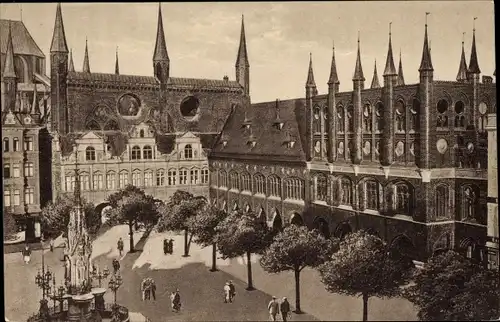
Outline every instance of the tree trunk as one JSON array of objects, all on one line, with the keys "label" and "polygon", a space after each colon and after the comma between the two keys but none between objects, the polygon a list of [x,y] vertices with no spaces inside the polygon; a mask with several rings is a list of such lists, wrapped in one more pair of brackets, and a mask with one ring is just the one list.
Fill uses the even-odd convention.
[{"label": "tree trunk", "polygon": [[213,243],[212,246],[212,267],[210,271],[214,272],[217,271],[216,263],[217,251],[216,243]]},{"label": "tree trunk", "polygon": [[183,257],[189,257],[188,239],[188,231],[186,228],[184,231],[184,253]]},{"label": "tree trunk", "polygon": [[254,290],[252,278],[251,258],[251,254],[250,251],[247,251],[247,267],[248,283],[247,290]]},{"label": "tree trunk", "polygon": [[295,273],[295,277],[296,301],[296,308],[295,312],[298,314],[302,313],[300,306],[300,270],[297,269],[293,272]]},{"label": "tree trunk", "polygon": [[363,294],[363,321],[369,321],[367,320],[368,310],[368,298],[369,298],[367,294]]},{"label": "tree trunk", "polygon": [[134,252],[134,248],[133,233],[133,223],[131,222],[129,222],[129,236],[130,248],[129,253],[133,253]]}]

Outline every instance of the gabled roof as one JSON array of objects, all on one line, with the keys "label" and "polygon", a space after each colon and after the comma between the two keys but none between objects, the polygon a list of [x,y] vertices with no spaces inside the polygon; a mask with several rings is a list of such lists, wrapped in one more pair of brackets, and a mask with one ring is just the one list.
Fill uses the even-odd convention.
[{"label": "gabled roof", "polygon": [[[253,122],[249,130],[242,126],[245,116],[245,108],[240,108],[236,109],[232,112],[225,125],[212,150],[212,155],[217,156],[229,156],[236,155],[248,158],[260,158],[265,157],[277,160],[298,161],[305,162],[305,156],[302,139],[305,137],[305,129],[301,129],[305,115],[305,99],[294,99],[279,102],[280,113],[280,120],[284,123],[281,130],[274,124],[276,119],[276,101],[254,104],[249,107],[249,111],[252,115],[252,119],[259,120],[259,122]],[[295,142],[294,147],[288,147],[286,143],[291,137]],[[251,135],[256,143],[253,147],[249,143]],[[223,140],[227,140],[227,144],[224,147]]]},{"label": "gabled roof", "polygon": [[28,31],[25,26],[23,22],[19,21],[11,20],[0,19],[0,53],[5,54],[7,50],[8,35],[9,29],[9,22],[11,26],[14,54],[33,55],[38,57],[45,58],[45,56]]},{"label": "gabled roof", "polygon": [[151,76],[122,75],[118,75],[109,73],[96,73],[74,72],[68,72],[68,82],[76,82],[95,81],[105,83],[121,83],[131,85],[154,85],[159,83],[155,77]]}]

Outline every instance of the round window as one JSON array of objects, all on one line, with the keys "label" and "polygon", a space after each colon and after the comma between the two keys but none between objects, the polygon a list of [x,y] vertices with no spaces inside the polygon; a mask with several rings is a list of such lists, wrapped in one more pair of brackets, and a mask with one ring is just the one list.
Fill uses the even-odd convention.
[{"label": "round window", "polygon": [[439,153],[444,154],[448,147],[448,144],[446,140],[444,139],[439,139],[436,144],[437,149]]},{"label": "round window", "polygon": [[442,99],[438,102],[437,107],[437,109],[439,113],[445,113],[448,109],[448,101],[444,99]]},{"label": "round window", "polygon": [[187,120],[192,120],[198,115],[199,109],[199,101],[196,97],[192,96],[191,96],[187,98],[181,103],[180,110],[180,111],[183,117]]},{"label": "round window", "polygon": [[459,114],[463,113],[464,109],[464,103],[461,101],[459,101],[455,103],[455,111],[458,115]]},{"label": "round window", "polygon": [[395,152],[398,157],[404,154],[404,143],[401,141],[399,141],[396,146],[395,151]]},{"label": "round window", "polygon": [[487,111],[487,105],[483,102],[482,101],[479,105],[479,111],[483,116]]},{"label": "round window", "polygon": [[135,116],[139,113],[140,105],[141,105],[139,99],[135,96],[131,94],[125,94],[119,99],[118,103],[118,107],[119,113],[123,116]]}]

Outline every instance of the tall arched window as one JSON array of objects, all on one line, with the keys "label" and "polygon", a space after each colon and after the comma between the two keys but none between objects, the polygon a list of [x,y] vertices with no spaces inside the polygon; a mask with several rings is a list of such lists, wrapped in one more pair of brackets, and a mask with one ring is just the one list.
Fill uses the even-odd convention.
[{"label": "tall arched window", "polygon": [[321,110],[319,106],[315,106],[314,109],[313,121],[314,125],[314,130],[315,134],[320,134],[321,132],[321,123],[322,119],[321,114]]},{"label": "tall arched window", "polygon": [[405,118],[406,116],[404,103],[400,100],[398,100],[395,105],[395,132],[398,133],[404,133],[405,131]]},{"label": "tall arched window", "polygon": [[487,110],[488,110],[487,106],[485,102],[481,102],[478,107],[479,112],[478,121],[477,119],[478,125],[478,131],[483,132],[485,131],[487,123]]},{"label": "tall arched window", "polygon": [[285,181],[286,197],[286,199],[301,200],[305,199],[304,198],[304,185],[302,180],[298,178],[290,178]]},{"label": "tall arched window", "polygon": [[134,160],[140,160],[141,158],[141,150],[139,146],[133,146],[131,153],[131,159]]},{"label": "tall arched window", "polygon": [[344,109],[341,105],[337,109],[337,129],[338,133],[343,133],[345,132],[345,128]]},{"label": "tall arched window", "polygon": [[474,189],[470,186],[465,186],[462,190],[462,220],[471,220],[475,219],[475,210],[477,203],[477,197],[475,189]]},{"label": "tall arched window", "polygon": [[348,205],[348,206],[352,205],[352,184],[350,179],[344,177],[340,179],[340,196],[339,200],[341,205]]},{"label": "tall arched window", "polygon": [[449,103],[446,99],[442,99],[438,101],[437,106],[437,113],[438,111],[437,120],[437,127],[439,128],[443,128],[448,127],[448,119],[447,112],[449,107]]},{"label": "tall arched window", "polygon": [[140,170],[134,170],[132,174],[132,185],[138,187],[142,186],[141,174]]},{"label": "tall arched window", "polygon": [[410,127],[409,131],[415,131],[419,128],[418,121],[418,112],[420,108],[420,103],[417,99],[413,99],[412,104],[409,115],[410,119],[409,125]]},{"label": "tall arched window", "polygon": [[184,158],[187,159],[192,159],[193,157],[193,150],[191,145],[189,144],[187,144],[184,149]]},{"label": "tall arched window", "polygon": [[383,128],[383,120],[384,106],[381,101],[376,104],[375,111],[375,127],[377,132],[382,132]]},{"label": "tall arched window", "polygon": [[144,138],[144,131],[142,128],[139,132],[139,134],[140,138]]},{"label": "tall arched window", "polygon": [[220,170],[219,173],[219,186],[222,187],[228,187],[228,181],[227,174],[225,170]]},{"label": "tall arched window", "polygon": [[316,183],[315,196],[315,200],[320,201],[326,201],[327,199],[327,180],[326,176],[320,174],[316,176]]},{"label": "tall arched window", "polygon": [[144,173],[144,186],[149,187],[149,186],[153,186],[153,171],[151,170],[146,170]]},{"label": "tall arched window", "polygon": [[94,147],[87,147],[86,150],[86,160],[89,161],[95,161],[96,159],[96,152]]},{"label": "tall arched window", "polygon": [[251,181],[249,173],[245,172],[246,173],[242,173],[241,178],[241,184],[242,191],[251,191]]},{"label": "tall arched window", "polygon": [[372,131],[372,108],[370,104],[365,104],[363,110],[363,132],[366,133],[371,133]]},{"label": "tall arched window", "polygon": [[444,185],[440,185],[436,187],[436,203],[435,207],[436,211],[436,217],[439,218],[448,217],[449,194],[448,186]]},{"label": "tall arched window", "polygon": [[106,188],[109,190],[113,190],[115,189],[116,181],[116,176],[115,172],[109,171],[106,175]]},{"label": "tall arched window", "polygon": [[19,145],[19,139],[16,137],[14,137],[13,140],[13,151],[16,152],[14,151],[18,151],[20,150]]},{"label": "tall arched window", "polygon": [[96,190],[102,190],[103,188],[103,175],[99,172],[94,172],[93,175],[93,189]]},{"label": "tall arched window", "polygon": [[455,127],[461,128],[465,128],[466,126],[465,121],[465,117],[464,113],[465,107],[464,103],[461,101],[457,101],[455,104],[455,114],[456,112],[455,121]]},{"label": "tall arched window", "polygon": [[123,188],[127,185],[128,185],[129,178],[129,174],[128,171],[124,170],[122,170],[119,174],[119,188]]},{"label": "tall arched window", "polygon": [[411,215],[411,210],[412,192],[409,186],[405,183],[399,183],[394,186],[394,209],[397,213],[405,215]]},{"label": "tall arched window", "polygon": [[269,189],[268,191],[270,196],[275,196],[280,197],[281,195],[281,179],[278,177],[274,175],[273,175],[268,178]]},{"label": "tall arched window", "polygon": [[158,169],[156,173],[156,185],[159,186],[164,186],[165,184],[165,171],[162,169]]},{"label": "tall arched window", "polygon": [[239,190],[239,181],[238,174],[234,171],[230,173],[230,189],[235,189]]},{"label": "tall arched window", "polygon": [[3,151],[5,152],[9,152],[10,149],[9,144],[9,138],[4,138],[3,141]]},{"label": "tall arched window", "polygon": [[364,198],[365,196],[365,208],[368,209],[375,210],[379,211],[379,184],[377,181],[371,180],[366,180],[365,183],[364,191],[365,193]]},{"label": "tall arched window", "polygon": [[143,158],[149,160],[153,158],[152,155],[152,147],[148,145],[146,145],[145,147],[144,145],[143,152]]},{"label": "tall arched window", "polygon": [[353,118],[354,109],[352,105],[349,105],[347,109],[347,132],[354,132],[354,116]]},{"label": "tall arched window", "polygon": [[265,187],[265,178],[261,173],[260,175],[259,173],[254,175],[254,190],[256,194],[266,194]]}]

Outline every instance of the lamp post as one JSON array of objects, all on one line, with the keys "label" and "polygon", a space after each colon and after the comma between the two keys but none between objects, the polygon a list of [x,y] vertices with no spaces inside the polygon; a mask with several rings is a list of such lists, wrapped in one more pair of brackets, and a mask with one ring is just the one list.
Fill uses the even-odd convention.
[{"label": "lamp post", "polygon": [[113,274],[110,279],[108,283],[108,287],[113,291],[114,295],[113,316],[113,321],[119,321],[118,312],[118,307],[116,303],[116,297],[117,291],[122,284],[123,282],[122,278],[119,274]]},{"label": "lamp post", "polygon": [[38,271],[37,275],[35,277],[35,282],[38,287],[42,289],[42,299],[45,299],[45,296],[47,292],[51,289],[51,285],[50,283],[52,280],[54,275],[47,266],[47,270],[45,270],[44,255],[44,251],[43,242],[42,244],[42,272]]},{"label": "lamp post", "polygon": [[100,271],[98,266],[97,269],[92,271],[91,275],[92,279],[97,279],[99,282],[99,286],[101,289],[102,285],[101,281],[109,276],[110,272],[107,266],[106,266],[103,271]]}]

